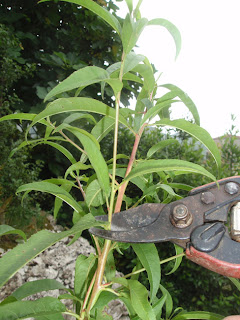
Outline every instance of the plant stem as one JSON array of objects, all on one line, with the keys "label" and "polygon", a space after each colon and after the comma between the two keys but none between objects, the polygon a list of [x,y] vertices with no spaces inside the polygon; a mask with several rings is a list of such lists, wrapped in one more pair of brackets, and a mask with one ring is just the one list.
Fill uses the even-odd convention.
[{"label": "plant stem", "polygon": [[[181,257],[185,256],[185,253],[181,253],[181,254],[176,255],[168,258],[161,261],[160,260],[160,265],[166,263],[170,261],[178,258]],[[128,274],[123,277],[123,278],[127,278],[145,271],[147,270],[145,268],[141,268],[141,269],[135,271]]]},{"label": "plant stem", "polygon": [[[111,224],[112,218],[113,210],[115,194],[115,187],[116,169],[117,155],[118,135],[119,117],[120,101],[121,95],[121,91],[116,95],[115,106],[116,110],[115,111],[115,124],[114,137],[113,156],[113,160],[112,179],[112,185],[110,201],[110,205],[108,215],[108,220]],[[123,51],[122,57],[120,71],[119,76],[119,80],[122,81],[123,75],[123,70],[125,58],[125,54]],[[116,208],[115,211],[116,213]]]},{"label": "plant stem", "polygon": [[[115,123],[114,136],[113,159],[112,184],[111,190],[110,203],[108,213],[108,220],[111,224],[113,211],[115,194],[115,183],[116,173],[117,151],[118,137],[119,115],[121,91],[116,95],[115,106],[116,110],[115,111]],[[95,281],[90,300],[88,304],[87,312],[90,312],[91,309],[96,297],[101,289],[107,258],[109,252],[111,248],[111,240],[106,240],[103,248],[101,254],[98,259],[98,266],[96,272],[96,277]],[[119,76],[119,80],[122,81],[123,75],[123,70],[125,58],[125,54],[123,51]]]},{"label": "plant stem", "polygon": [[59,130],[59,133],[70,143],[83,153],[86,154],[86,151],[84,150],[75,143],[65,134],[64,134],[62,130]]},{"label": "plant stem", "polygon": [[96,276],[96,271],[92,279],[87,292],[82,306],[82,312],[83,310],[82,316],[84,316],[84,314],[88,300],[93,286]]},{"label": "plant stem", "polygon": [[86,195],[82,187],[82,185],[78,177],[76,177],[76,182],[77,180],[78,185],[83,197],[83,198],[85,202],[86,196]]},{"label": "plant stem", "polygon": [[[125,178],[131,172],[133,164],[135,160],[136,156],[136,154],[141,137],[141,136],[146,125],[147,124],[143,124],[139,131],[135,136],[135,139],[132,151],[128,165],[125,175]],[[118,194],[117,200],[115,208],[115,212],[120,212],[123,198],[128,182],[128,180],[121,185],[119,189]]]},{"label": "plant stem", "polygon": [[87,312],[90,312],[94,299],[95,301],[95,296],[96,296],[101,288],[102,281],[104,273],[106,263],[109,251],[111,246],[111,242],[110,240],[106,240],[101,254],[98,259],[98,266],[96,272],[96,277],[92,293],[90,300],[88,305]]}]

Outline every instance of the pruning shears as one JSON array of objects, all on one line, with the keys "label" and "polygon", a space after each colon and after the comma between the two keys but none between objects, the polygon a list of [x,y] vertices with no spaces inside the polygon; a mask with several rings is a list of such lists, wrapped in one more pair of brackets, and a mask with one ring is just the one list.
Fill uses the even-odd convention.
[{"label": "pruning shears", "polygon": [[[139,243],[143,243],[171,241],[185,249],[186,257],[196,263],[206,268],[223,275],[236,278],[240,278],[240,176],[234,176],[211,183],[193,189],[186,198],[167,204],[151,203],[147,203],[131,209],[113,214],[111,230],[95,228],[91,228],[90,232],[96,236],[120,242]],[[99,221],[107,221],[107,215],[95,217]]]}]

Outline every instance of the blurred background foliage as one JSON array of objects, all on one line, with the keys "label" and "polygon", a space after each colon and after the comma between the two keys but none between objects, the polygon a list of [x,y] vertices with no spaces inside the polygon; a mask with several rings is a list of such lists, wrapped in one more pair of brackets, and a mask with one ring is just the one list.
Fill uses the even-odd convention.
[{"label": "blurred background foliage", "polygon": [[[112,29],[89,11],[71,4],[56,1],[37,5],[37,1],[22,0],[18,1],[4,0],[0,4],[0,116],[11,113],[20,112],[39,113],[44,107],[43,100],[48,91],[74,71],[89,65],[94,65],[103,67],[120,60],[120,41]],[[29,147],[22,150],[9,159],[10,152],[25,139],[23,134],[26,123],[5,122],[0,124],[0,223],[5,223],[24,230],[30,234],[45,226],[46,211],[51,213],[54,199],[50,196],[36,193],[27,197],[22,207],[20,198],[14,194],[16,190],[21,184],[53,177],[61,177],[70,163],[54,149],[42,144],[33,149]],[[240,313],[240,299],[239,294],[228,279],[208,271],[188,261],[184,260],[180,268],[173,274],[165,276],[170,265],[163,267],[162,282],[172,295],[175,305],[188,310],[205,310],[225,314]],[[158,159],[173,158],[191,161],[201,165],[220,178],[240,174],[240,152],[238,131],[234,124],[223,138],[217,139],[222,153],[222,167],[219,174],[212,158],[207,153],[203,146],[186,134],[178,131],[150,128],[144,133],[137,154],[137,159],[145,158],[150,146],[170,137],[176,141],[155,153],[152,157]],[[195,187],[208,182],[198,175],[168,176],[148,176],[150,186],[166,179]],[[130,154],[134,138],[129,131],[120,127],[118,154]],[[133,265],[134,255],[129,247],[124,253],[124,258],[119,254],[116,258],[118,271],[129,272]],[[137,187],[130,185],[127,190],[125,205],[132,205],[143,196]],[[112,157],[113,136],[109,134],[101,143],[101,149],[106,160]],[[85,88],[81,95],[101,100],[101,89],[98,84]],[[128,82],[133,91],[124,90],[122,96],[122,105],[128,105],[139,87],[130,82]],[[174,255],[173,246],[168,243],[157,245],[161,259]],[[58,223],[70,227],[72,218],[64,205]],[[117,15],[117,2],[101,0],[96,1]],[[110,88],[105,88],[105,103],[113,107],[112,93]],[[41,127],[36,127],[32,134],[35,138],[42,135]],[[79,123],[79,127],[90,128],[92,124],[85,120]],[[156,202],[156,194],[148,196],[147,202]],[[157,194],[159,200],[165,195],[160,190]],[[126,164],[124,159],[118,161],[119,167]],[[182,196],[187,196],[187,192],[178,193]],[[173,198],[166,201],[176,200]]]}]

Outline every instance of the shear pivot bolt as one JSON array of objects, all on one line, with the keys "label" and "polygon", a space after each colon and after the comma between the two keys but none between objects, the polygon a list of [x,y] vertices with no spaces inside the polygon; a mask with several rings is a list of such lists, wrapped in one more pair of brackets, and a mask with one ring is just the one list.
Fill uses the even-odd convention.
[{"label": "shear pivot bolt", "polygon": [[172,213],[170,216],[171,223],[176,227],[179,228],[184,228],[188,226],[192,223],[192,215],[188,210],[188,209],[185,205],[181,204],[178,204],[173,208]]},{"label": "shear pivot bolt", "polygon": [[228,182],[227,184],[226,182],[225,189],[225,190],[228,194],[233,195],[237,193],[238,193],[239,189],[238,183],[237,185],[235,182]]}]

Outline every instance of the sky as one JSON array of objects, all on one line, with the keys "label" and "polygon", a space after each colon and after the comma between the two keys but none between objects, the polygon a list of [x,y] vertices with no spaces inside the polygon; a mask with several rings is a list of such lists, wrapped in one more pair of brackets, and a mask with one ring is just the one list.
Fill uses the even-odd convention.
[{"label": "sky", "polygon": [[[144,30],[138,42],[138,47],[135,52],[146,55],[159,72],[163,72],[158,84],[171,83],[178,86],[188,94],[196,105],[200,116],[201,126],[209,132],[213,138],[221,136],[231,129],[231,114],[236,115],[235,126],[240,132],[240,102],[237,95],[240,90],[240,1],[236,0],[143,0],[141,7],[141,15],[149,19],[158,18],[167,19],[177,26],[182,36],[182,49],[176,61],[175,58],[175,46],[172,37],[164,28],[157,26],[151,26]],[[177,104],[172,108],[174,117],[184,117],[188,110]],[[124,16],[127,12],[127,5],[123,2],[118,2],[120,16]]]}]

